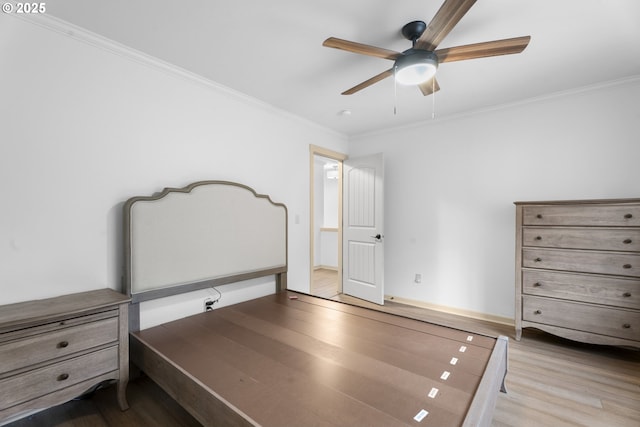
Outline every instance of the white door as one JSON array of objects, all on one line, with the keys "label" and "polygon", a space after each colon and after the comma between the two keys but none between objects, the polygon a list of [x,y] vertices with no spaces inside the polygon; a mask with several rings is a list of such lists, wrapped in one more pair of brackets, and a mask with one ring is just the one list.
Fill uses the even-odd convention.
[{"label": "white door", "polygon": [[377,154],[371,156],[345,160],[343,166],[343,293],[378,304],[383,305],[384,301],[384,241],[383,218],[383,154]]}]

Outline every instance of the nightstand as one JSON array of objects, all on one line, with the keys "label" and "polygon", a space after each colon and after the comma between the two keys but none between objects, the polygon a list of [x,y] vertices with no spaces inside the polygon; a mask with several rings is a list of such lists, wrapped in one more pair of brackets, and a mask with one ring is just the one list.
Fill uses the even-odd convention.
[{"label": "nightstand", "polygon": [[130,298],[109,288],[55,297],[0,306],[0,424],[23,417],[29,414],[70,400],[90,390],[103,381],[116,380],[118,404],[123,411],[128,408],[125,394],[129,371],[128,336],[128,307]]}]

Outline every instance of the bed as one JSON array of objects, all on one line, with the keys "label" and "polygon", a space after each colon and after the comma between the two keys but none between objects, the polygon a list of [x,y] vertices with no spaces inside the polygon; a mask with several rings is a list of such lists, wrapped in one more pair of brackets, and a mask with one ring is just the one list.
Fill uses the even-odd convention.
[{"label": "bed", "polygon": [[[125,283],[131,299],[130,356],[133,363],[152,379],[205,426],[489,426],[498,392],[503,391],[507,365],[507,338],[486,336],[287,290],[287,207],[241,184],[224,181],[201,181],[182,188],[169,188],[156,195],[130,198],[124,205]],[[274,293],[150,327],[140,330],[140,304],[160,298],[251,279],[273,277]]]}]

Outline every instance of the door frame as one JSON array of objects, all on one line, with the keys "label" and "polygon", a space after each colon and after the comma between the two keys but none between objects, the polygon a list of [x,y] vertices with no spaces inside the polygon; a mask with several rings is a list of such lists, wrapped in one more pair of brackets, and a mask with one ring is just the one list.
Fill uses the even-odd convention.
[{"label": "door frame", "polygon": [[310,209],[310,222],[309,231],[310,235],[309,262],[309,293],[312,293],[315,249],[315,227],[314,220],[315,190],[314,186],[315,176],[315,164],[314,160],[316,155],[328,158],[338,162],[338,231],[337,235],[338,245],[338,292],[342,293],[342,244],[343,222],[342,215],[343,193],[342,183],[343,179],[342,175],[343,171],[343,161],[349,157],[346,154],[327,149],[322,147],[309,144],[310,177],[309,181]]}]

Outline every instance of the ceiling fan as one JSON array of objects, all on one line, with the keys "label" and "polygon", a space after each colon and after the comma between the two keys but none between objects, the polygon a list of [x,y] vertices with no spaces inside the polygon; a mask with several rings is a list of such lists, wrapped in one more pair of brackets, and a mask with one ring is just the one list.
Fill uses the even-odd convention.
[{"label": "ceiling fan", "polygon": [[421,21],[416,21],[406,24],[402,29],[403,36],[412,42],[412,47],[404,52],[400,52],[332,37],[325,40],[322,45],[355,53],[377,57],[395,61],[393,67],[343,92],[342,95],[351,95],[388,77],[394,75],[397,82],[403,84],[417,84],[425,97],[440,89],[435,78],[435,74],[440,63],[503,55],[521,53],[527,46],[531,37],[525,36],[466,45],[440,49],[436,49],[440,43],[474,4],[477,0],[445,0],[441,7],[428,25]]}]

